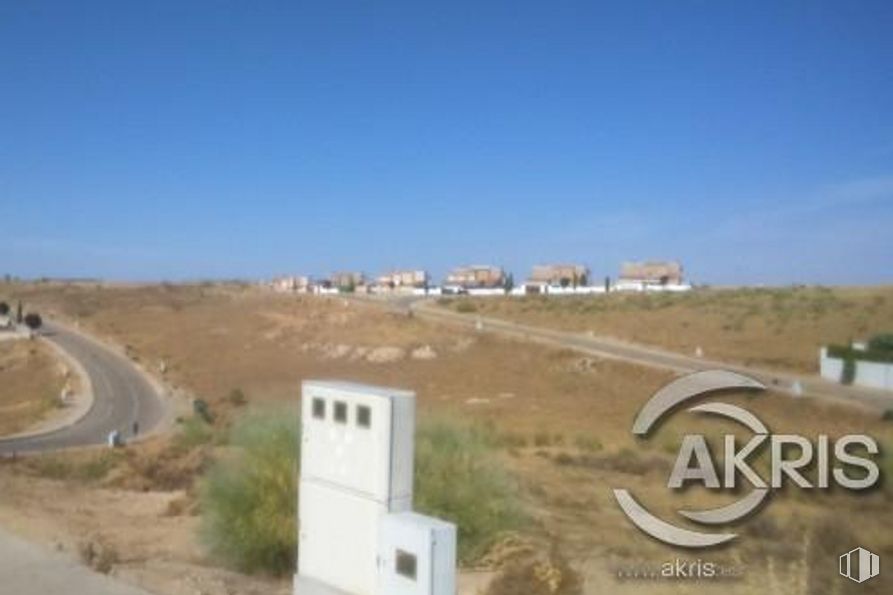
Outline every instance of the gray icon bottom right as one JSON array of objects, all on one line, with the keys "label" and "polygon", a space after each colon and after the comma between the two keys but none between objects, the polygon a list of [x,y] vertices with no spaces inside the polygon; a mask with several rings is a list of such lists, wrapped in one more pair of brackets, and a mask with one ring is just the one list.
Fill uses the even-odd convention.
[{"label": "gray icon bottom right", "polygon": [[840,556],[839,561],[839,572],[843,576],[858,583],[861,583],[879,575],[880,571],[880,561],[879,556],[862,547],[858,547]]}]

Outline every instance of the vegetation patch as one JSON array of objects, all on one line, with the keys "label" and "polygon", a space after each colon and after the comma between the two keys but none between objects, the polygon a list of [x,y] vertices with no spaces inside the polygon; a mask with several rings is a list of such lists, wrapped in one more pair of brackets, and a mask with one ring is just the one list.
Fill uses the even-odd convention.
[{"label": "vegetation patch", "polygon": [[94,483],[104,480],[124,457],[123,452],[107,450],[97,454],[92,454],[83,459],[78,455],[72,456],[61,454],[50,454],[38,456],[28,460],[28,466],[32,472],[39,476],[59,480],[72,480],[85,483]]},{"label": "vegetation patch", "polygon": [[[297,482],[299,459],[298,420],[293,414],[278,411],[252,412],[234,424],[230,432],[228,447],[204,478],[200,491],[201,538],[210,553],[227,565],[244,572],[267,572],[283,575],[293,572],[297,546],[296,536]],[[524,518],[515,481],[498,461],[496,445],[483,430],[456,421],[440,419],[426,421],[419,426],[416,441],[415,507],[420,512],[457,523],[459,560],[466,563],[479,559],[496,540],[519,527]]]},{"label": "vegetation patch", "polygon": [[230,432],[230,443],[234,447],[211,468],[200,490],[200,509],[202,514],[201,539],[211,554],[230,566],[244,572],[265,571],[282,575],[293,571],[296,557],[297,541],[295,529],[298,455],[298,419],[287,412],[251,413],[234,424]]},{"label": "vegetation patch", "polygon": [[850,346],[840,345],[830,345],[827,349],[827,353],[829,357],[842,359],[846,361],[850,359],[857,361],[863,361],[881,363],[893,363],[893,351],[882,350],[869,348],[864,350],[854,348]]},{"label": "vegetation patch", "polygon": [[460,562],[469,563],[479,559],[495,541],[521,526],[524,516],[517,494],[519,486],[497,458],[496,444],[483,429],[448,419],[431,419],[422,421],[418,429],[416,443],[415,508],[423,513],[451,521],[458,526],[458,551]]}]

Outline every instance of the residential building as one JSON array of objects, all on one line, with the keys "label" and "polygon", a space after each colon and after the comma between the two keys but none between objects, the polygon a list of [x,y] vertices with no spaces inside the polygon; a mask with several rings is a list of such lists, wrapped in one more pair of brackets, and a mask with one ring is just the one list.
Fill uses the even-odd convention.
[{"label": "residential building", "polygon": [[331,285],[335,288],[341,290],[353,290],[365,284],[365,278],[362,272],[336,272],[330,276]]},{"label": "residential building", "polygon": [[563,287],[575,287],[588,285],[590,273],[588,268],[583,265],[577,264],[553,264],[549,265],[534,265],[531,275],[527,282],[528,285],[538,286]]},{"label": "residential building", "polygon": [[444,287],[454,287],[463,289],[484,288],[499,288],[505,286],[506,276],[501,267],[486,265],[472,265],[454,268],[447,276],[444,283]]},{"label": "residential building", "polygon": [[387,290],[392,290],[406,288],[424,289],[428,287],[429,276],[426,270],[396,270],[382,275],[377,278],[376,283],[379,288]]},{"label": "residential building", "polygon": [[656,286],[676,286],[683,285],[683,269],[680,263],[673,261],[646,261],[644,262],[626,262],[622,264],[619,285],[630,285],[637,284],[643,287]]},{"label": "residential building", "polygon": [[275,278],[271,282],[271,286],[275,291],[289,293],[309,293],[312,282],[308,276],[284,276]]}]

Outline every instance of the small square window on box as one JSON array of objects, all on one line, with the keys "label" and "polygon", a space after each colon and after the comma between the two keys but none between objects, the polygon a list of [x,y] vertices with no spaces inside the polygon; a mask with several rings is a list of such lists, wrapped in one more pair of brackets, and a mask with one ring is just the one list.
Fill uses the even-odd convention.
[{"label": "small square window on box", "polygon": [[348,408],[346,403],[342,401],[336,401],[334,405],[334,418],[335,422],[342,424],[346,424],[348,416]]},{"label": "small square window on box", "polygon": [[396,552],[396,574],[412,580],[417,580],[417,559],[415,555],[399,549]]},{"label": "small square window on box", "polygon": [[361,405],[357,407],[357,425],[362,428],[371,428],[371,422],[372,412],[370,406]]},{"label": "small square window on box", "polygon": [[312,414],[313,418],[322,420],[325,419],[326,413],[326,403],[324,399],[320,398],[314,398],[312,404]]}]

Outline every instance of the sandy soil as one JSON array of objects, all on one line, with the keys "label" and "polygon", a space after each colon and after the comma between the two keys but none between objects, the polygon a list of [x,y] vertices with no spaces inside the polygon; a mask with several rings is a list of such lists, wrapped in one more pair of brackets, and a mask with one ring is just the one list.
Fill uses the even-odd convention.
[{"label": "sandy soil", "polygon": [[[289,402],[297,406],[299,382],[306,378],[332,377],[411,388],[418,393],[420,415],[450,414],[487,425],[505,439],[504,459],[521,479],[522,496],[535,518],[527,532],[537,544],[553,544],[586,579],[585,592],[699,592],[703,585],[616,580],[618,567],[680,555],[637,533],[613,502],[612,487],[628,487],[657,511],[671,516],[681,503],[719,505],[724,497],[692,490],[670,497],[665,480],[682,434],[699,431],[717,434],[731,427],[688,414],[677,415],[652,438],[639,442],[630,434],[630,422],[641,405],[671,374],[440,326],[345,300],[272,295],[251,288],[194,286],[105,288],[43,285],[17,288],[18,294],[46,312],[54,311],[109,339],[128,345],[131,355],[159,370],[162,361],[167,382],[204,399],[224,418],[240,415],[226,395],[240,387],[251,403]],[[45,526],[44,535],[77,535],[94,526],[127,560],[114,568],[163,593],[179,593],[182,586],[163,583],[176,567],[186,576],[201,576],[204,593],[275,591],[284,584],[233,575],[207,561],[195,541],[195,511],[188,496],[205,463],[203,455],[175,456],[164,439],[137,447],[101,481],[90,481],[91,472],[61,473],[54,464],[8,464],[0,469],[0,481],[15,488],[0,493],[0,522],[11,523],[24,510],[17,528],[26,532]],[[835,569],[838,545],[856,536],[882,556],[893,554],[893,517],[889,513],[892,489],[882,489],[861,497],[835,491],[828,495],[784,489],[768,508],[744,527],[744,545],[710,554],[713,559],[750,568],[741,580],[713,588],[745,593],[761,591],[771,579],[780,593],[815,593],[834,583],[824,569]],[[769,393],[758,396],[730,395],[724,400],[738,403],[757,414],[774,432],[839,435],[865,431],[893,445],[893,424],[858,410]]]}]

